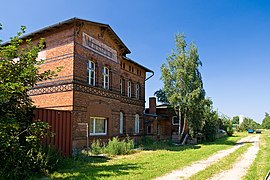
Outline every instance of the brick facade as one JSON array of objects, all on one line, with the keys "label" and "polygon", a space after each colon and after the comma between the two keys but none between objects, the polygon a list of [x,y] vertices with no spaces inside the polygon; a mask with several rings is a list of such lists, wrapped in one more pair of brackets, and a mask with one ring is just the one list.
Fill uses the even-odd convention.
[{"label": "brick facade", "polygon": [[[178,114],[170,105],[166,104],[156,106],[156,98],[150,96],[149,101],[149,108],[146,108],[145,113],[143,118],[144,120],[144,136],[152,138],[156,140],[171,140],[175,142],[179,142],[179,119],[177,114]],[[188,134],[189,131],[188,127],[188,123],[186,123],[186,125],[184,129],[184,134]],[[182,127],[184,126],[184,122],[180,120],[181,134],[182,132]],[[176,121],[172,120],[175,118]]]},{"label": "brick facade", "polygon": [[[90,140],[97,138],[106,140],[114,136],[124,136],[127,134],[135,139],[140,137],[143,132],[143,123],[142,119],[145,106],[145,85],[146,73],[152,71],[126,57],[126,54],[131,53],[128,49],[114,32],[108,25],[83,20],[74,18],[31,34],[25,38],[31,37],[34,42],[43,36],[46,40],[46,48],[40,54],[40,58],[45,59],[45,64],[41,65],[41,71],[49,69],[54,70],[56,67],[63,66],[62,71],[58,73],[58,76],[50,80],[39,83],[36,87],[31,90],[30,94],[36,106],[42,108],[68,110],[72,110],[72,134],[73,148],[79,148],[86,145],[85,130],[80,123],[88,123],[90,127],[89,130],[93,133],[106,126],[106,135],[90,135]],[[95,68],[94,73],[95,84],[91,85],[89,83],[90,76],[87,68],[90,61],[93,62]],[[108,88],[104,89],[103,67],[108,68]],[[139,115],[139,132],[135,132],[135,115]],[[94,38],[95,45],[87,39],[86,45],[84,41],[87,36]],[[120,111],[123,113],[123,124],[120,125]],[[94,131],[90,124],[95,122],[96,124]],[[120,126],[124,128],[120,135]],[[121,83],[122,90],[120,90],[120,81]],[[130,98],[128,93],[131,89]],[[104,121],[99,119],[104,117]],[[90,49],[88,46],[92,45]]]}]

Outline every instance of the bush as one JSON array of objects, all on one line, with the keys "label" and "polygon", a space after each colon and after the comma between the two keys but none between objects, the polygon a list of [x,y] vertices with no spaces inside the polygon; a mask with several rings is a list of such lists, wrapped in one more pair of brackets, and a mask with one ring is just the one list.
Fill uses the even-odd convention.
[{"label": "bush", "polygon": [[[38,82],[57,76],[54,71],[49,70],[42,72],[39,71],[39,66],[45,61],[37,61],[39,51],[43,49],[44,45],[44,40],[40,40],[39,45],[35,45],[29,40],[25,41],[19,38],[25,31],[25,27],[22,27],[15,37],[10,38],[9,44],[4,45],[0,45],[0,129],[0,179],[23,179],[28,177],[32,174],[41,172],[45,173],[52,169],[55,163],[51,163],[52,156],[50,155],[51,151],[45,151],[41,143],[42,138],[48,135],[49,125],[44,122],[32,122],[33,111],[34,107],[31,99],[28,94],[29,90],[35,86]],[[23,42],[25,48],[22,47]],[[57,70],[61,70],[58,67]]]},{"label": "bush", "polygon": [[130,154],[134,148],[134,144],[132,140],[129,139],[129,137],[121,141],[120,141],[118,137],[113,137],[113,139],[109,141],[107,146],[105,146],[104,151],[106,153],[110,155],[121,155]]},{"label": "bush", "polygon": [[94,139],[93,143],[91,145],[91,153],[95,155],[101,154],[103,151],[102,145],[100,141],[98,139],[96,140]]}]

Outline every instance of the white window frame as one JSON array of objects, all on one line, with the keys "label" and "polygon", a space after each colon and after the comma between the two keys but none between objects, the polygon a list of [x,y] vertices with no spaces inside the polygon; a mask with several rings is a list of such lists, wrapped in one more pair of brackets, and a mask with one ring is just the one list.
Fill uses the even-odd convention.
[{"label": "white window frame", "polygon": [[[173,116],[172,119],[172,125],[179,125],[180,120],[179,119],[177,116]],[[174,123],[174,118],[178,118],[179,122],[178,123]]]},{"label": "white window frame", "polygon": [[134,128],[135,135],[136,134],[140,133],[139,132],[140,127],[139,124],[140,126],[139,119],[139,115],[137,114],[135,114]]},{"label": "white window frame", "polygon": [[131,97],[131,81],[128,81],[128,97]]},{"label": "white window frame", "polygon": [[[95,82],[96,84],[95,79],[95,63],[94,62],[89,60],[87,65],[88,77],[88,84],[94,86],[95,86]],[[93,78],[93,82],[93,84],[91,84],[91,78]],[[93,73],[93,77],[92,76],[92,71]]]},{"label": "white window frame", "polygon": [[109,81],[110,83],[109,77],[110,79],[109,74],[109,68],[104,66],[102,70],[103,80],[103,88],[105,89],[109,89]]},{"label": "white window frame", "polygon": [[123,92],[123,81],[121,77],[120,79],[120,93],[122,96]]},{"label": "white window frame", "polygon": [[[101,117],[90,117],[90,122],[92,118],[94,120],[93,125],[94,123],[93,128],[93,133],[91,133],[90,127],[91,125],[91,121],[90,123],[89,130],[89,134],[92,135],[107,135],[107,125],[108,121],[107,123],[107,118]],[[101,119],[105,121],[105,133],[96,133],[95,130],[96,126],[95,128],[96,120],[97,119]]]},{"label": "white window frame", "polygon": [[119,129],[120,127],[119,132],[121,134],[123,134],[123,120],[124,122],[123,112],[120,112],[119,123],[119,127],[120,125]]},{"label": "white window frame", "polygon": [[138,100],[140,96],[139,92],[140,90],[140,86],[138,82],[136,85],[136,97]]}]

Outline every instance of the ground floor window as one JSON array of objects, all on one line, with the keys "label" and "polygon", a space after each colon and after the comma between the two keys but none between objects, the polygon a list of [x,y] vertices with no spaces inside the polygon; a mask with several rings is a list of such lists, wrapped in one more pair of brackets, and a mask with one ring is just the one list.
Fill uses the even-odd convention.
[{"label": "ground floor window", "polygon": [[98,117],[91,117],[90,120],[90,135],[106,135],[107,133],[107,120],[106,118]]},{"label": "ground floor window", "polygon": [[177,116],[173,116],[172,119],[172,124],[175,125],[179,125],[179,118]]},{"label": "ground floor window", "polygon": [[135,116],[135,133],[138,134],[139,132],[139,116],[137,113]]},{"label": "ground floor window", "polygon": [[120,123],[119,121],[120,129],[120,134],[123,134],[123,112],[120,112]]},{"label": "ground floor window", "polygon": [[151,134],[152,133],[152,129],[151,125],[148,125],[147,128],[147,134]]}]

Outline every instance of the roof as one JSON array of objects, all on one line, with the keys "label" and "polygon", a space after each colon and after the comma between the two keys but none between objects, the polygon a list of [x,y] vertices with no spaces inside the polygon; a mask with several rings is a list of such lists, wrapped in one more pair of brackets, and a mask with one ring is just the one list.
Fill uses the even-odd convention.
[{"label": "roof", "polygon": [[[120,46],[122,46],[125,54],[130,54],[131,52],[122,41],[108,24],[105,24],[97,22],[86,20],[74,17],[64,21],[48,26],[30,33],[19,38],[24,39],[29,39],[35,36],[39,35],[43,33],[52,31],[61,27],[65,25],[67,25],[78,22],[83,22],[93,24],[106,28],[108,28],[109,32],[111,32],[113,36]],[[139,66],[144,69],[148,72],[150,72],[154,73],[153,71],[138,63],[125,56],[123,56],[123,58]],[[1,45],[6,45],[10,42],[6,42]]]},{"label": "roof", "polygon": [[[64,21],[48,26],[30,33],[25,35],[19,38],[24,39],[28,39],[46,32],[49,32],[59,28],[65,25],[67,25],[78,22],[79,21],[83,22],[88,23],[94,24],[108,29],[112,34],[115,38],[116,40],[119,44],[121,46],[124,48],[124,53],[128,54],[131,53],[131,52],[122,41],[108,24],[98,23],[99,22],[90,21],[74,17]],[[9,43],[8,42],[6,42],[1,45],[5,45]]]},{"label": "roof", "polygon": [[131,62],[132,63],[137,65],[141,67],[147,71],[145,72],[150,72],[155,73],[153,71],[140,64],[125,56],[123,56],[124,59]]}]

